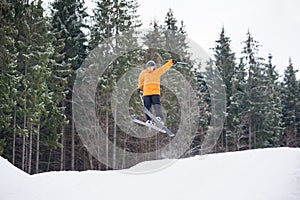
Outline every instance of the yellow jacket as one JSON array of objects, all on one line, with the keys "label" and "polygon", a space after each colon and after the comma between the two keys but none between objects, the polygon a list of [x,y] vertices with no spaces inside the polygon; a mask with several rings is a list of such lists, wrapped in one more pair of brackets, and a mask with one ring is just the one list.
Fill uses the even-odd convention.
[{"label": "yellow jacket", "polygon": [[163,74],[173,65],[173,61],[171,60],[168,61],[168,62],[161,67],[156,69],[152,71],[148,69],[142,71],[139,76],[138,83],[138,89],[143,90],[143,96],[155,95],[156,94],[160,95],[160,78],[162,74]]}]

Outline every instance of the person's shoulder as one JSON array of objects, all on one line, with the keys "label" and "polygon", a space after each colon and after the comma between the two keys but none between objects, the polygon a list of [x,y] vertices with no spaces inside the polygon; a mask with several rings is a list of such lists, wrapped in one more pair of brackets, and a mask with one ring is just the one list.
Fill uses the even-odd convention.
[{"label": "person's shoulder", "polygon": [[148,70],[143,70],[140,72],[140,76],[145,74],[147,71]]}]

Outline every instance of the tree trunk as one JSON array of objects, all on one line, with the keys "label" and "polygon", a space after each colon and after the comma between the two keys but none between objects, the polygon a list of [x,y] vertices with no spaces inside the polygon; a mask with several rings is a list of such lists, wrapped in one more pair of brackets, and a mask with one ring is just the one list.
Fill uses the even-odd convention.
[{"label": "tree trunk", "polygon": [[88,152],[86,153],[88,153],[89,161],[90,169],[93,170],[94,168],[93,162],[93,158],[91,154]]},{"label": "tree trunk", "polygon": [[48,161],[47,168],[46,172],[47,171],[49,171],[50,167],[51,160],[52,154],[52,149],[50,149]]},{"label": "tree trunk", "polygon": [[15,159],[16,143],[16,108],[14,108],[14,114],[13,129],[13,142],[12,157],[12,164],[15,165]]},{"label": "tree trunk", "polygon": [[109,143],[109,137],[108,139],[109,130],[109,120],[108,111],[106,111],[106,122],[105,120],[106,128],[106,167],[107,171],[109,168],[108,164],[109,160],[108,155],[109,157],[109,145],[108,147]]},{"label": "tree trunk", "polygon": [[28,154],[29,152],[28,159],[28,173],[31,174],[32,157],[32,142],[33,144],[32,139],[33,134],[32,132],[33,128],[33,124],[31,122],[30,126],[29,143],[29,150]]},{"label": "tree trunk", "polygon": [[25,170],[25,163],[26,149],[26,137],[27,136],[23,135],[22,144],[22,163],[21,167],[24,172]]},{"label": "tree trunk", "polygon": [[40,119],[39,117],[38,123],[37,134],[36,149],[36,167],[35,172],[36,174],[39,173],[39,161],[40,145]]},{"label": "tree trunk", "polygon": [[113,140],[114,145],[113,152],[113,169],[116,169],[116,147],[117,149],[116,144],[116,131],[117,125],[116,127],[117,122],[116,120],[117,118],[116,114],[117,114],[116,108],[115,106],[114,119],[114,125]]},{"label": "tree trunk", "polygon": [[[25,171],[25,167],[26,153],[26,133],[23,133],[22,148],[22,162],[21,167],[23,171]],[[24,105],[25,109],[24,107],[25,112],[23,118],[23,130],[26,131],[26,122],[27,118],[26,111],[26,100],[25,103],[25,107]]]},{"label": "tree trunk", "polygon": [[[65,127],[64,124],[61,128],[61,144],[60,159],[60,170],[63,171],[64,169],[64,135]],[[63,108],[65,107],[65,103],[63,100],[62,106]]]},{"label": "tree trunk", "polygon": [[251,146],[252,140],[251,136],[252,138],[252,126],[251,115],[249,118],[249,137],[248,135],[249,139],[248,138],[249,142],[249,146],[248,144],[249,149],[252,149],[252,144]]},{"label": "tree trunk", "polygon": [[71,170],[73,170],[74,172],[75,168],[75,127],[74,122],[72,117],[71,121],[72,125],[71,142]]},{"label": "tree trunk", "polygon": [[[23,121],[23,136],[22,153],[22,162],[21,167],[23,171],[25,171],[26,155],[26,135],[28,134],[27,131],[27,85],[25,85],[24,94],[24,105],[23,112],[24,110]],[[26,82],[27,74],[27,66],[25,63],[25,70],[24,74],[25,80]]]}]

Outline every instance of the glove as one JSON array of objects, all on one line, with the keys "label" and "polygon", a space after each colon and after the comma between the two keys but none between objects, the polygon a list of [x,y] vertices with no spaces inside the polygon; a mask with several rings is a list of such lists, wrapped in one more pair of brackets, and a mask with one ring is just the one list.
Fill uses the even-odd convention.
[{"label": "glove", "polygon": [[173,64],[174,66],[177,62],[175,59],[172,59]]},{"label": "glove", "polygon": [[139,95],[142,94],[142,90],[141,89],[137,89],[137,92]]}]

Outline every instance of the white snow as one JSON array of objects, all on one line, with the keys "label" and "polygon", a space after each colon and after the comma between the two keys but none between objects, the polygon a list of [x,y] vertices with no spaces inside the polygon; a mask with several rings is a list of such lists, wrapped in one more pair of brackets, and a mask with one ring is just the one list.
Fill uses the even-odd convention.
[{"label": "white snow", "polygon": [[[6,160],[0,157],[0,200],[63,200],[102,199],[117,200],[121,199],[140,200],[189,200],[193,199],[216,200],[224,199],[237,200],[300,200],[300,149],[284,148],[262,149],[228,153],[213,154],[178,160],[172,160],[150,161],[139,164],[128,170],[116,171],[91,171],[79,172],[69,171],[44,173],[36,175],[29,175],[16,168]],[[153,166],[164,166],[165,163],[173,163],[151,173],[146,173],[148,169],[153,169]]]}]

